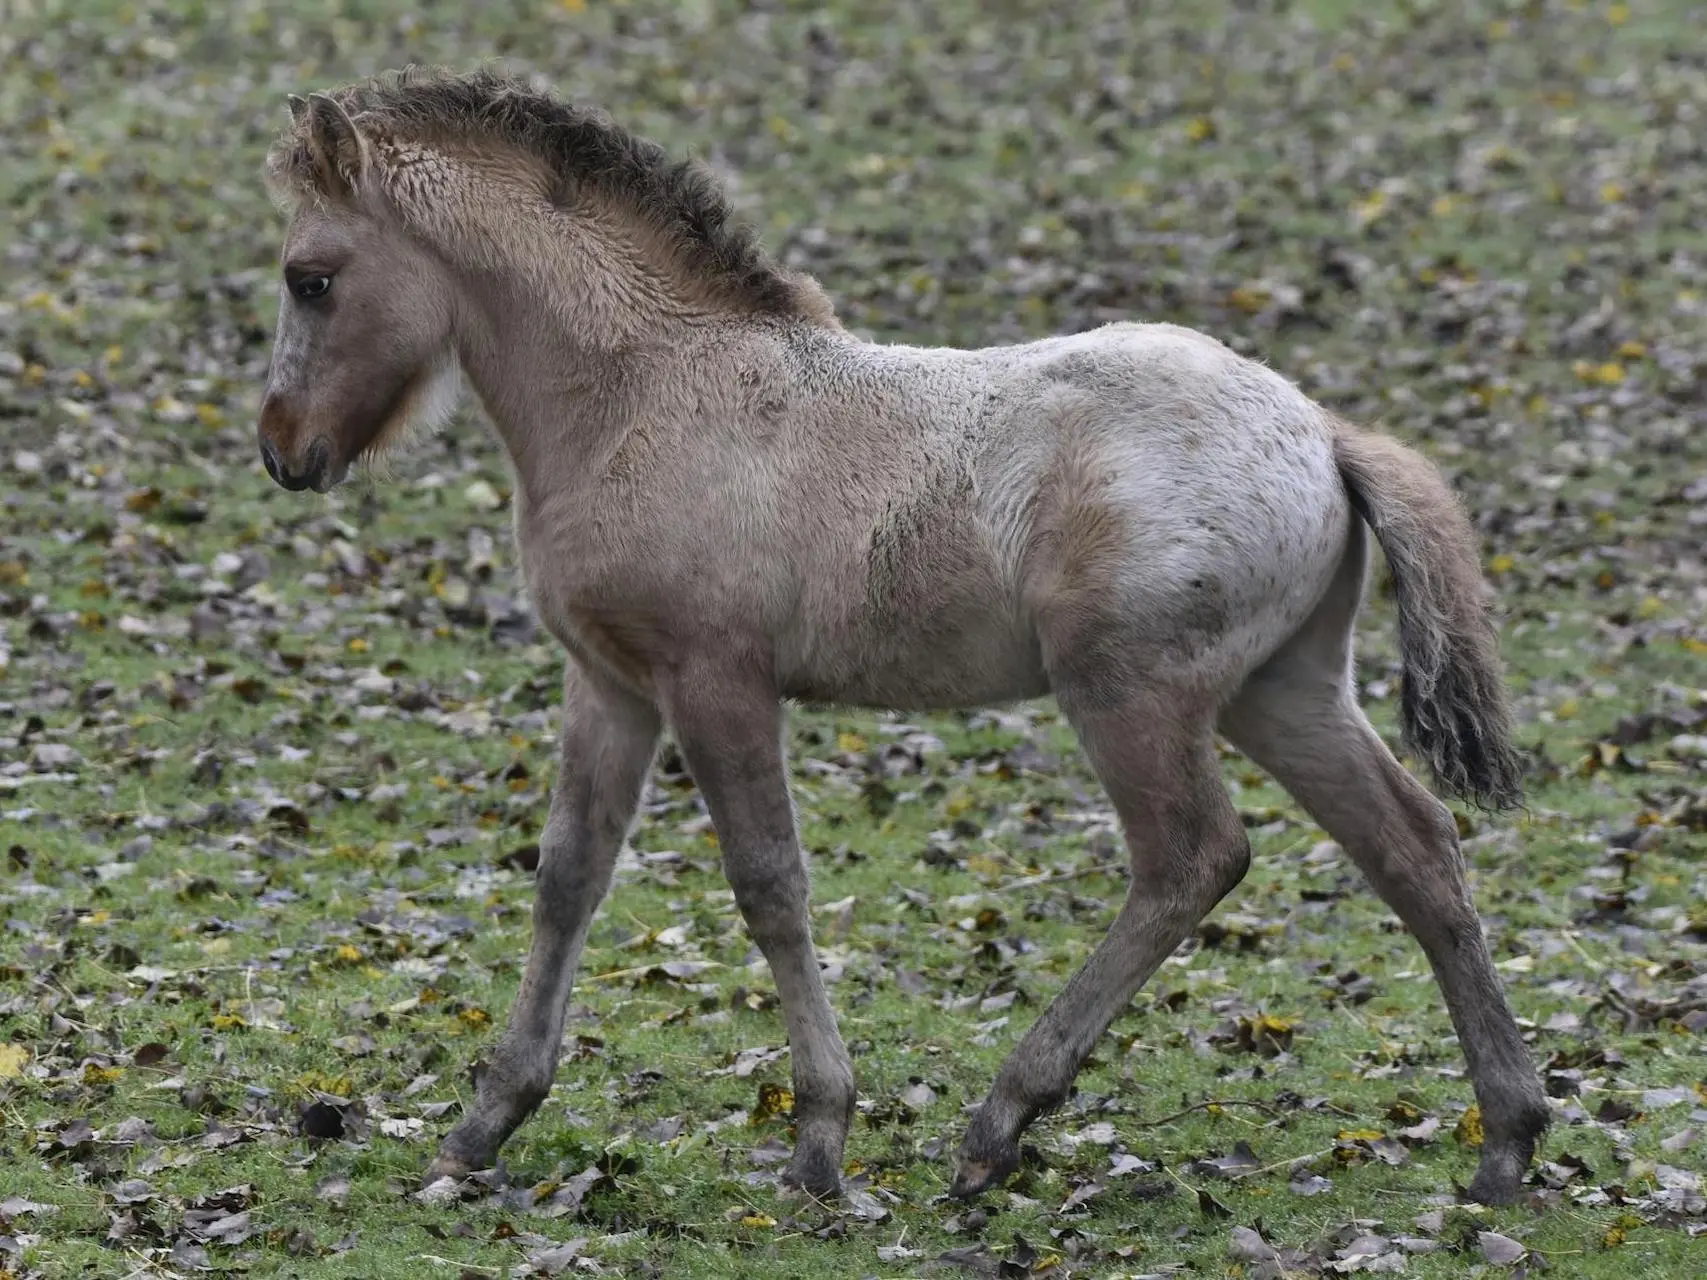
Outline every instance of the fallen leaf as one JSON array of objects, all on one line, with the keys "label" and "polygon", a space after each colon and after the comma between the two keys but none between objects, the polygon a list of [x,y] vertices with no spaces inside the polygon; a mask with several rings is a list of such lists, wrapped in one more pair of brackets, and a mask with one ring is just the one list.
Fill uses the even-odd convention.
[{"label": "fallen leaf", "polygon": [[586,1245],[586,1238],[576,1238],[556,1245],[527,1253],[526,1261],[536,1274],[554,1277],[572,1266],[581,1255]]},{"label": "fallen leaf", "polygon": [[1483,1231],[1477,1233],[1477,1240],[1483,1257],[1490,1263],[1503,1266],[1513,1266],[1527,1256],[1527,1249],[1517,1241],[1498,1233]]},{"label": "fallen leaf", "polygon": [[1277,1261],[1279,1257],[1278,1251],[1255,1230],[1242,1226],[1232,1228],[1229,1255],[1234,1261],[1259,1263]]}]

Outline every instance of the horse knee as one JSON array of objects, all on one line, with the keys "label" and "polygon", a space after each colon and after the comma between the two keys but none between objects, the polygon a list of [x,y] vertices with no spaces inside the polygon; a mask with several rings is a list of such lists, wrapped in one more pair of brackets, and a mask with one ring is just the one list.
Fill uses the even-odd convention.
[{"label": "horse knee", "polygon": [[1252,857],[1251,842],[1243,822],[1231,804],[1226,802],[1224,791],[1213,797],[1221,802],[1208,805],[1193,815],[1195,820],[1183,828],[1178,838],[1192,845],[1194,862],[1201,868],[1200,879],[1206,892],[1212,892],[1216,902],[1240,883],[1248,872]]},{"label": "horse knee", "polygon": [[1356,851],[1373,881],[1411,897],[1421,896],[1441,907],[1469,909],[1467,883],[1456,818],[1448,806],[1405,773],[1396,797],[1403,820],[1402,830],[1368,842]]},{"label": "horse knee", "polygon": [[811,1075],[799,1074],[795,1082],[796,1116],[828,1117],[850,1123],[858,1100],[851,1059],[844,1052],[819,1065]]},{"label": "horse knee", "polygon": [[1251,844],[1242,824],[1229,829],[1219,830],[1199,838],[1191,855],[1189,882],[1190,905],[1200,913],[1206,913],[1236,888],[1248,874],[1252,856]]},{"label": "horse knee", "polygon": [[741,915],[761,949],[810,941],[808,918],[810,887],[804,863],[796,851],[791,856],[762,859],[726,856],[724,869]]},{"label": "horse knee", "polygon": [[1247,876],[1252,860],[1252,846],[1248,835],[1241,823],[1237,829],[1212,847],[1210,855],[1217,901],[1233,890]]},{"label": "horse knee", "polygon": [[1142,815],[1124,815],[1134,885],[1176,901],[1179,906],[1208,910],[1242,881],[1250,868],[1252,853],[1249,837],[1241,819],[1229,801],[1217,775],[1194,793],[1184,793]]},{"label": "horse knee", "polygon": [[1165,845],[1167,852],[1158,860],[1135,851],[1132,868],[1135,885],[1149,885],[1182,908],[1205,914],[1243,880],[1251,866],[1252,852],[1249,837],[1234,814],[1230,823],[1177,832]]}]

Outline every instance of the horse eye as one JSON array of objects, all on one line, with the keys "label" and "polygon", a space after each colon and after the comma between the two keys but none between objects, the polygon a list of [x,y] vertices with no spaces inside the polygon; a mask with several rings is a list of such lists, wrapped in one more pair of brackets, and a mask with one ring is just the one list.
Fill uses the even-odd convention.
[{"label": "horse eye", "polygon": [[294,295],[299,299],[310,300],[321,298],[328,293],[332,283],[330,275],[317,275],[299,280],[292,287]]}]

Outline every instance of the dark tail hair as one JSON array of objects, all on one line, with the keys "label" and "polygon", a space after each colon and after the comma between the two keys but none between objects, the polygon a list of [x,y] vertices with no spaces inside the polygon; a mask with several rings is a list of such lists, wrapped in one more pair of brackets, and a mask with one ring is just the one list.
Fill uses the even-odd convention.
[{"label": "dark tail hair", "polygon": [[1339,423],[1335,443],[1336,460],[1356,511],[1373,531],[1388,561],[1397,598],[1402,667],[1401,720],[1406,746],[1425,760],[1442,789],[1487,809],[1509,809],[1522,803],[1523,763],[1511,740],[1511,711],[1501,672],[1497,633],[1486,608],[1490,590],[1481,573],[1476,535],[1451,488],[1428,459],[1390,438]]}]

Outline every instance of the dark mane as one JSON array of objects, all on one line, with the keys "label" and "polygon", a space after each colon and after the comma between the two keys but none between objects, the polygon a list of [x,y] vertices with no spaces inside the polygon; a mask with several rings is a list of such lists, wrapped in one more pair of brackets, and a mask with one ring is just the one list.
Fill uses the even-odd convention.
[{"label": "dark mane", "polygon": [[[736,220],[731,204],[713,175],[695,160],[673,161],[659,144],[624,130],[601,109],[564,103],[519,79],[484,70],[464,74],[413,68],[329,92],[353,119],[365,116],[381,129],[412,138],[478,137],[509,145],[542,161],[561,183],[552,198],[564,206],[591,192],[620,201],[661,231],[691,264],[718,280],[758,312],[783,315],[827,313],[829,307],[815,284],[778,265],[762,249],[752,228]],[[299,174],[307,167],[306,144],[293,132],[281,168]]]}]

